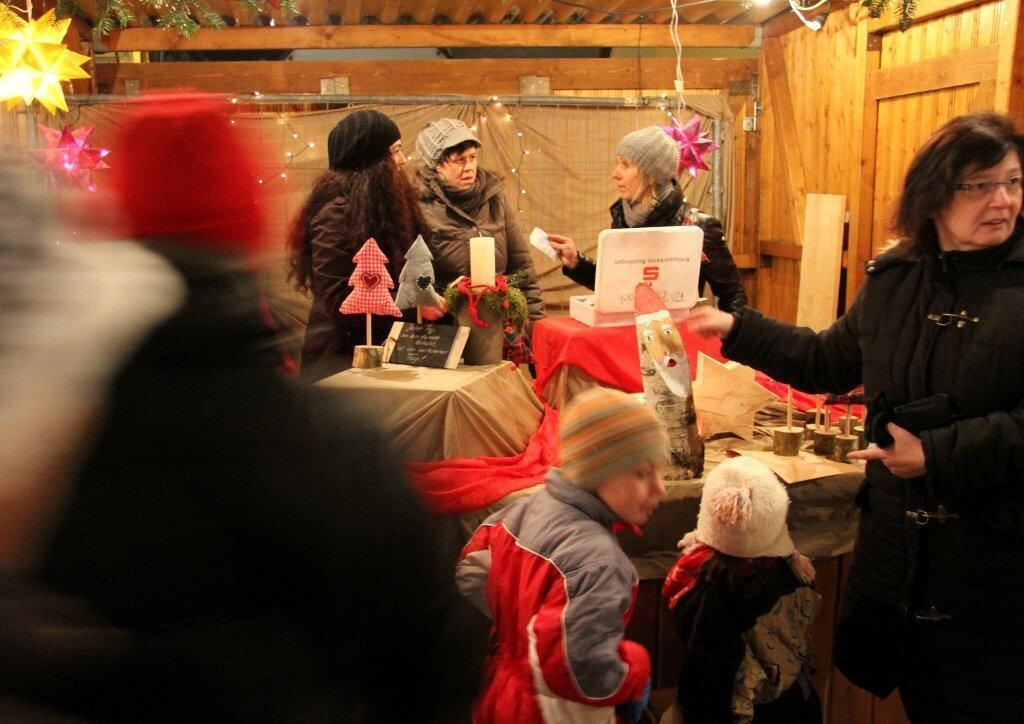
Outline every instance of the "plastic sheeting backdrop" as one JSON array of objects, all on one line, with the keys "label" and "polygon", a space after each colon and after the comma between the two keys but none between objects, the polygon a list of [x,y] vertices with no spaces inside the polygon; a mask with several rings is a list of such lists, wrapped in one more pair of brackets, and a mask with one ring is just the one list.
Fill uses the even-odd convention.
[{"label": "plastic sheeting backdrop", "polygon": [[[664,104],[672,111],[672,100],[639,107],[575,105],[568,98],[566,105],[509,104],[483,100],[449,103],[348,105],[327,110],[301,111],[292,106],[240,103],[236,123],[250,130],[268,151],[264,185],[271,205],[271,240],[266,283],[273,308],[293,325],[294,341],[300,340],[310,302],[286,285],[284,242],[291,222],[319,174],[327,168],[326,139],[331,128],[349,112],[370,106],[392,117],[401,129],[410,169],[420,162],[413,152],[418,131],[429,121],[451,116],[476,126],[481,143],[481,165],[504,176],[508,201],[519,209],[520,228],[526,236],[534,226],[572,236],[583,250],[594,253],[598,233],[609,226],[608,206],[616,199],[611,173],[618,143],[624,134],[648,125],[669,123]],[[724,98],[717,95],[687,96],[679,119],[684,122],[697,112],[704,116],[702,131],[712,137],[712,118],[721,121],[723,148],[709,159],[710,164],[723,164],[722,221],[728,229],[732,194],[732,115]],[[75,126],[95,124],[93,144],[107,147],[124,104],[112,102],[75,105],[63,120]],[[564,314],[568,296],[581,291],[560,273],[560,265],[534,250],[533,256],[550,314]],[[710,213],[711,172],[703,172],[695,179],[684,173],[680,180],[688,200]],[[114,166],[118,160],[110,155],[108,162]]]}]

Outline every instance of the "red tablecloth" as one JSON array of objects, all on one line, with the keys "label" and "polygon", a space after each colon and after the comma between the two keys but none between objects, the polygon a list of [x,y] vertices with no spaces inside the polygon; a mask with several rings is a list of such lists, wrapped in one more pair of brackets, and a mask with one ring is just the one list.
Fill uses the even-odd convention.
[{"label": "red tablecloth", "polygon": [[480,457],[405,464],[406,470],[414,487],[432,510],[440,514],[456,515],[491,505],[510,493],[538,484],[543,481],[549,468],[559,465],[559,421],[557,411],[545,405],[544,415],[538,429],[530,438],[524,451],[520,454],[508,457]]},{"label": "red tablecloth", "polygon": [[[541,397],[548,383],[563,365],[573,365],[598,381],[628,392],[639,392],[643,390],[639,367],[639,356],[635,326],[611,327],[589,327],[569,317],[539,319],[534,325],[533,344],[536,363],[536,391]],[[691,375],[695,377],[697,353],[702,352],[719,361],[725,360],[721,352],[721,342],[716,338],[706,338],[690,333],[680,324],[680,331],[690,365]],[[757,382],[785,401],[786,385],[775,381],[758,371],[755,377]],[[802,411],[814,410],[815,396],[794,389],[794,407]],[[833,405],[829,407],[832,419],[839,419],[845,412],[845,406]],[[864,407],[856,404],[853,408],[854,415],[863,419]]]},{"label": "red tablecloth", "polygon": [[[569,364],[577,367],[598,381],[629,392],[640,392],[643,388],[640,374],[639,357],[635,326],[613,327],[589,327],[569,317],[539,319],[534,325],[533,344],[536,363],[536,389],[539,395],[562,365]],[[690,333],[680,326],[680,330],[691,367],[691,375],[695,375],[697,352],[702,352],[720,361],[724,360],[721,354],[721,342],[716,338],[703,338]]]}]

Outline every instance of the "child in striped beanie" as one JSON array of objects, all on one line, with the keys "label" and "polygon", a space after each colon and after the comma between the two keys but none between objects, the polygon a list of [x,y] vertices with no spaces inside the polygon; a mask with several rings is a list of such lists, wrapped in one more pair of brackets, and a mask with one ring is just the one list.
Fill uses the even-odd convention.
[{"label": "child in striped beanie", "polygon": [[636,597],[639,575],[612,533],[621,526],[632,529],[645,524],[665,492],[658,465],[669,456],[668,439],[656,417],[644,405],[623,392],[600,388],[576,396],[561,414],[562,467],[551,469],[543,487],[534,495],[504,507],[483,523],[463,550],[456,574],[459,591],[495,622],[495,644],[473,720],[505,724],[527,720],[554,724],[571,721],[638,721],[649,701],[651,668],[649,653],[639,644],[625,639],[625,628]]}]

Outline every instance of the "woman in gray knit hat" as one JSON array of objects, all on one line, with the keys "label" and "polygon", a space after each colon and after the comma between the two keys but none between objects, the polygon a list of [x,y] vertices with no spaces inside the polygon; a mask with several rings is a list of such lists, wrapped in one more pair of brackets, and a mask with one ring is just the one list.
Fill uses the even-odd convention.
[{"label": "woman in gray knit hat", "polygon": [[[520,230],[513,209],[506,198],[502,181],[496,174],[478,167],[478,152],[482,144],[470,128],[459,119],[444,118],[424,126],[416,141],[416,152],[423,160],[416,174],[420,208],[431,231],[431,239],[428,243],[434,256],[434,270],[439,290],[459,277],[470,275],[469,239],[480,236],[494,237],[495,246],[495,273],[510,275],[520,272],[524,278],[520,286],[527,299],[530,323],[543,316],[543,302],[527,242]],[[519,354],[505,354],[515,362],[532,361],[520,350]]]},{"label": "woman in gray knit hat", "polygon": [[[721,222],[686,202],[677,181],[680,157],[679,148],[660,126],[648,126],[625,136],[618,146],[613,177],[620,198],[610,207],[611,228],[626,228],[686,225],[696,225],[704,231],[703,252],[698,289],[708,282],[721,310],[732,311],[746,306],[747,300],[737,268],[725,241]],[[596,282],[596,262],[578,250],[570,237],[552,234],[549,238],[563,265],[563,273],[577,283],[592,289]]]}]

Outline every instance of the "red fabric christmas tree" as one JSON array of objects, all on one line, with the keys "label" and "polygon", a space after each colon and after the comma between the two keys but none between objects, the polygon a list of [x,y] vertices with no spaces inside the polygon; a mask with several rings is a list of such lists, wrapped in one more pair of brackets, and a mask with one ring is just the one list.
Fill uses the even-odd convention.
[{"label": "red fabric christmas tree", "polygon": [[370,238],[354,256],[355,268],[347,284],[355,289],[341,304],[339,311],[344,314],[356,314],[360,313],[386,315],[401,317],[402,313],[396,305],[388,290],[394,288],[394,283],[387,269],[388,259],[379,248],[374,238]]}]

